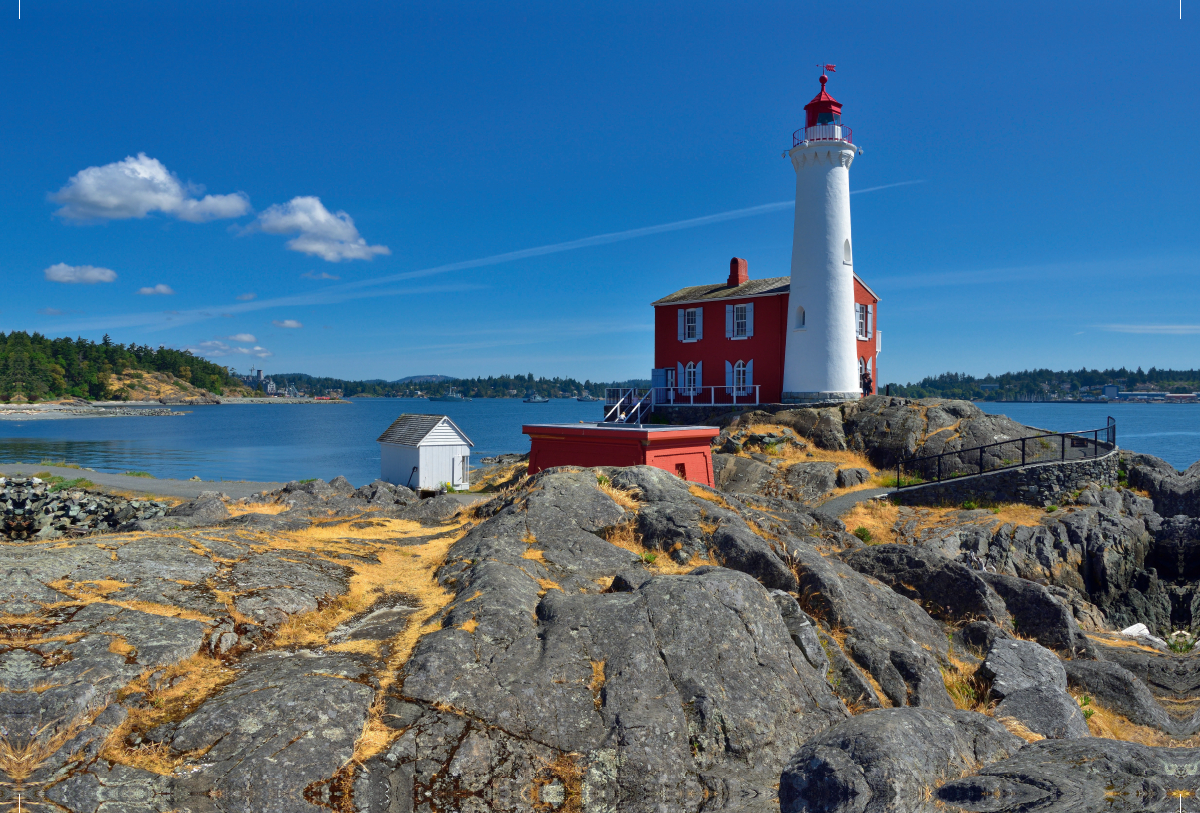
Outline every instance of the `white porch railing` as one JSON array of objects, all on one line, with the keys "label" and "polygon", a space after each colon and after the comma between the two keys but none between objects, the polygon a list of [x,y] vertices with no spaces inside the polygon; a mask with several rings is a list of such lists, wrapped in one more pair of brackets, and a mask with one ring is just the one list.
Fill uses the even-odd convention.
[{"label": "white porch railing", "polygon": [[713,386],[689,388],[681,387],[621,388],[607,388],[605,396],[605,422],[642,423],[648,414],[657,406],[755,405],[760,403],[760,385],[749,385],[742,388],[731,386]]}]

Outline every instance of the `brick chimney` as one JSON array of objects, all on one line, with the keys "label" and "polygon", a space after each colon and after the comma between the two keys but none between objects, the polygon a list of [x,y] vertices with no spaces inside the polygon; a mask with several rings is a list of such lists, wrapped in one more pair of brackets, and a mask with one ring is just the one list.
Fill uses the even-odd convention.
[{"label": "brick chimney", "polygon": [[730,271],[726,286],[734,287],[749,281],[747,260],[735,257],[730,260]]}]

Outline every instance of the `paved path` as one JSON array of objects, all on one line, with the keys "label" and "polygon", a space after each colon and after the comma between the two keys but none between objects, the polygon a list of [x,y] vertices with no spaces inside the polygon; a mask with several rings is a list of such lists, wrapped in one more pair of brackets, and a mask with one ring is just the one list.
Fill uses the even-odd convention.
[{"label": "paved path", "polygon": [[0,474],[5,475],[21,474],[27,476],[42,472],[46,472],[69,479],[83,477],[104,488],[189,499],[195,498],[203,491],[214,491],[223,492],[234,498],[248,497],[265,490],[275,490],[283,487],[284,483],[240,481],[213,481],[160,479],[128,476],[91,470],[33,464],[0,464]]},{"label": "paved path", "polygon": [[891,493],[893,489],[885,488],[871,488],[847,493],[830,500],[813,509],[813,514],[820,514],[833,519],[838,519],[858,504],[867,500],[886,495]]}]

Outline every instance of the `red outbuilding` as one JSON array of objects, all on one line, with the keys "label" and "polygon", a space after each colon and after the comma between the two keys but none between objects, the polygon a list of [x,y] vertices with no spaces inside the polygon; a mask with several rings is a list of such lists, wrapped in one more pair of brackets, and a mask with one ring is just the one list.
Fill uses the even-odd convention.
[{"label": "red outbuilding", "polygon": [[[657,389],[656,403],[690,404],[727,403],[778,403],[782,400],[790,276],[750,280],[746,259],[732,258],[726,282],[687,287],[655,301],[655,365],[653,386]],[[881,346],[881,334],[877,328],[879,297],[854,274],[854,304],[860,379],[866,384],[865,373],[871,378],[863,394],[874,394],[879,377],[877,359]]]},{"label": "red outbuilding", "polygon": [[566,465],[582,467],[651,465],[677,475],[681,478],[714,487],[710,444],[720,431],[717,427],[697,426],[675,426],[608,422],[604,423],[557,424],[534,424],[522,426],[522,431],[532,439],[527,473],[532,475],[544,469]]}]

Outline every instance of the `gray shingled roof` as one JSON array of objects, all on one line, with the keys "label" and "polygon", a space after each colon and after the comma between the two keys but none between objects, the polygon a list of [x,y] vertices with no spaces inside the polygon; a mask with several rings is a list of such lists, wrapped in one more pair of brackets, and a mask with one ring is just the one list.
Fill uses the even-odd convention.
[{"label": "gray shingled roof", "polygon": [[[465,439],[467,436],[446,415],[416,414],[401,414],[376,441],[405,445],[416,446],[445,418]],[[468,438],[468,445],[472,445]]]},{"label": "gray shingled roof", "polygon": [[687,287],[654,301],[652,305],[658,305],[682,302],[704,301],[787,293],[790,287],[790,277],[777,277],[752,280],[732,287],[722,283]]}]

